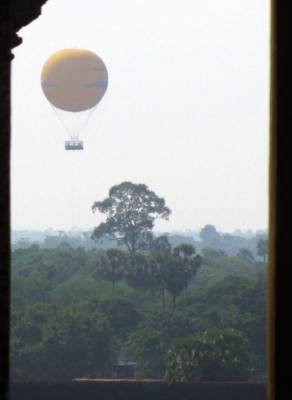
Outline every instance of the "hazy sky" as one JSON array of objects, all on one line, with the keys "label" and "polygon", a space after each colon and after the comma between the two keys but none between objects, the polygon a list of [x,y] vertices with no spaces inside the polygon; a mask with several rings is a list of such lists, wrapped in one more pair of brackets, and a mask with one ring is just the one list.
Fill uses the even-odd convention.
[{"label": "hazy sky", "polygon": [[[73,225],[88,229],[96,225],[104,218],[90,212],[93,202],[105,198],[111,186],[126,180],[146,184],[160,196],[164,197],[172,212],[169,222],[157,222],[156,229],[163,230],[199,228],[210,222],[222,231],[230,231],[237,227],[243,229],[260,229],[267,228],[268,179],[269,35],[269,1],[265,0],[101,0],[49,0],[42,10],[42,16],[19,32],[24,44],[14,49],[12,74],[12,224],[14,229],[43,229],[49,227],[66,230]],[[60,49],[76,47],[89,49],[98,54],[106,64],[109,75],[109,86],[105,96],[91,117],[84,133],[85,151],[73,153],[64,151],[66,132],[42,93],[40,82],[40,74],[43,64],[52,53]]]}]

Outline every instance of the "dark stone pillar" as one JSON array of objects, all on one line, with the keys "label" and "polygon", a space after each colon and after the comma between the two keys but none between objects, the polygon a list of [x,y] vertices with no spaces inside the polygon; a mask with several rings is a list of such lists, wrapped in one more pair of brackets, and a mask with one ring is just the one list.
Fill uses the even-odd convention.
[{"label": "dark stone pillar", "polygon": [[1,398],[7,395],[8,385],[9,325],[9,317],[10,309],[9,302],[10,276],[9,272],[10,264],[10,196],[9,173],[10,143],[10,62],[11,58],[10,47],[11,42],[10,29],[10,11],[9,2],[3,1],[0,4],[0,94],[1,98],[0,105],[0,121],[1,125],[0,132],[0,297],[0,376]]},{"label": "dark stone pillar", "polygon": [[28,24],[40,15],[41,7],[47,0],[2,0],[0,3],[0,122],[1,126],[0,131],[0,396],[1,400],[7,398],[8,387],[9,361],[9,340],[10,292],[10,164],[10,65],[12,58],[11,49],[21,43],[22,39],[17,36],[17,31],[23,26]]},{"label": "dark stone pillar", "polygon": [[274,210],[274,224],[273,228],[275,249],[273,275],[270,275],[270,287],[274,289],[275,294],[270,312],[273,318],[273,331],[274,347],[271,356],[271,362],[274,369],[274,382],[273,389],[276,400],[291,399],[292,369],[292,334],[291,313],[291,287],[292,277],[291,260],[292,238],[292,147],[291,132],[292,113],[291,98],[291,63],[286,56],[291,53],[291,14],[288,1],[274,1],[274,22],[275,34],[273,50],[274,64],[274,77],[273,110],[272,114],[274,134],[271,146],[271,152],[274,162],[273,176],[274,180],[274,200],[271,204]]}]

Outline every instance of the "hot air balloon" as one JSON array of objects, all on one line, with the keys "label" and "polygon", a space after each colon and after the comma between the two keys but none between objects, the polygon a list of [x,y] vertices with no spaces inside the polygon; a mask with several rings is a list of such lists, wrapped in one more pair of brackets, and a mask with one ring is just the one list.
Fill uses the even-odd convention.
[{"label": "hot air balloon", "polygon": [[58,51],[50,56],[43,66],[41,74],[41,83],[42,89],[47,99],[56,113],[67,132],[70,137],[65,142],[65,150],[83,150],[83,142],[80,137],[92,112],[93,112],[105,93],[108,85],[108,75],[106,67],[103,61],[94,52],[84,49],[64,49]]}]

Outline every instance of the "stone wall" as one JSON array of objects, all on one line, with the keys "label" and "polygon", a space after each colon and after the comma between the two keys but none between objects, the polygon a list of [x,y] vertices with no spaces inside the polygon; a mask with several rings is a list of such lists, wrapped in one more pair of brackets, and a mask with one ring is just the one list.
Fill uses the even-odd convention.
[{"label": "stone wall", "polygon": [[267,400],[266,385],[253,383],[190,383],[168,384],[163,382],[123,381],[100,381],[98,382],[89,380],[81,382],[55,383],[16,383],[11,386],[11,400],[62,400],[66,399],[75,400],[161,400]]}]

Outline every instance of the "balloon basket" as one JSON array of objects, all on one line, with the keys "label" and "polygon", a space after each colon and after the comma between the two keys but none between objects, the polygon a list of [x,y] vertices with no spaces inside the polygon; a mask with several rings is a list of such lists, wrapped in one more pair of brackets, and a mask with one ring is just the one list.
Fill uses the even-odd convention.
[{"label": "balloon basket", "polygon": [[75,140],[69,140],[65,141],[65,150],[69,150],[67,151],[74,150],[84,150],[83,141],[78,140],[74,139]]}]

